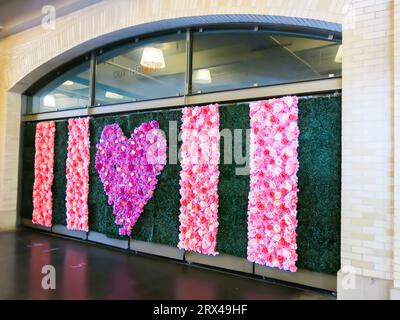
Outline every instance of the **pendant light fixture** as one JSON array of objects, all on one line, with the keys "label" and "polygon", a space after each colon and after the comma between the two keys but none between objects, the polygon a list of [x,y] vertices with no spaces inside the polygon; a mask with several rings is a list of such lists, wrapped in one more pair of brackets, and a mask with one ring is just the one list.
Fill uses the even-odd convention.
[{"label": "pendant light fixture", "polygon": [[153,47],[144,47],[140,63],[143,68],[150,70],[154,70],[154,71],[162,69],[166,67],[163,52],[161,49]]}]

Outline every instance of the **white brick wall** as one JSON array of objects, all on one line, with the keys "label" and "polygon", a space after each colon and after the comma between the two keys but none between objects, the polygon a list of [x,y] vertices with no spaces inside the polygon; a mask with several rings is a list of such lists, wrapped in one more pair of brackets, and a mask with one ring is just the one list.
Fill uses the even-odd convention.
[{"label": "white brick wall", "polygon": [[394,154],[394,221],[393,225],[394,229],[394,236],[395,238],[393,251],[394,261],[394,288],[400,289],[400,1],[395,1],[394,6],[394,37],[394,65],[393,67],[394,83],[394,143],[395,147]]},{"label": "white brick wall", "polygon": [[361,1],[353,1],[355,20],[353,27],[346,28],[343,33],[343,112],[342,195],[342,266],[349,264],[357,268],[357,274],[384,279],[393,279],[393,163],[393,107],[392,79],[393,73],[392,63],[393,41],[392,34],[393,22],[393,1],[365,0]]},{"label": "white brick wall", "polygon": [[0,41],[0,142],[0,229],[13,226],[15,221],[18,131],[18,121],[19,113],[17,97],[6,92],[25,76],[54,57],[89,40],[110,32],[134,25],[167,18],[212,14],[239,13],[250,13],[301,17],[344,23],[343,41],[343,99],[342,202],[342,237],[341,260],[342,266],[352,265],[360,276],[394,279],[394,286],[400,289],[400,137],[400,88],[399,48],[400,38],[399,23],[400,5],[398,0],[301,0],[295,1],[267,0],[230,0],[208,1],[182,0],[119,0],[102,2],[57,20],[57,30],[42,30],[39,26]]}]

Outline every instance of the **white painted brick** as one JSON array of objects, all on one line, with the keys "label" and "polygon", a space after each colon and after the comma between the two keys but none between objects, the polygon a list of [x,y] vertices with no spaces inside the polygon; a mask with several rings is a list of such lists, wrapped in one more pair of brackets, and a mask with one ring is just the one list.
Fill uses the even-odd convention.
[{"label": "white painted brick", "polygon": [[385,244],[385,243],[375,241],[371,241],[368,240],[364,241],[363,242],[363,246],[368,248],[377,249],[386,249]]},{"label": "white painted brick", "polygon": [[376,256],[365,254],[363,254],[363,261],[374,262],[372,263],[382,264],[390,261],[385,257]]},{"label": "white painted brick", "polygon": [[362,274],[367,277],[377,278],[384,279],[386,278],[386,276],[385,272],[381,271],[371,270],[363,270]]},{"label": "white painted brick", "polygon": [[358,254],[372,254],[374,253],[374,249],[369,248],[365,247],[352,246],[351,251],[352,252]]}]

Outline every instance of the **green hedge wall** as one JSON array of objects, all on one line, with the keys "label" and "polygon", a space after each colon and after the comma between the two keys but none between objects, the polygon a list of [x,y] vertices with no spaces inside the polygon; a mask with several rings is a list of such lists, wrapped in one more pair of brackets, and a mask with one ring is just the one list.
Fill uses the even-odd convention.
[{"label": "green hedge wall", "polygon": [[340,269],[340,240],[341,172],[341,97],[333,97],[331,98],[323,98],[300,100],[299,107],[299,127],[300,131],[298,152],[300,166],[298,174],[298,218],[297,238],[299,259],[297,263],[298,267],[333,274]]},{"label": "green hedge wall", "polygon": [[23,127],[23,143],[22,166],[22,186],[21,195],[21,218],[32,219],[32,215],[33,207],[32,198],[34,178],[34,165],[35,145],[35,141],[36,123],[25,123]]},{"label": "green hedge wall", "polygon": [[57,121],[56,126],[55,155],[54,178],[52,191],[53,195],[53,224],[59,224],[66,225],[66,208],[65,204],[66,190],[66,173],[65,175],[66,167],[67,151],[68,129],[68,121]]},{"label": "green hedge wall", "polygon": [[[335,273],[339,269],[340,257],[340,209],[341,169],[341,97],[315,97],[299,100],[299,125],[300,129],[299,148],[300,169],[298,174],[299,180],[298,225],[298,266],[309,270],[327,273]],[[113,238],[124,238],[118,235],[118,227],[114,222],[112,207],[108,206],[106,196],[94,165],[96,146],[105,124],[118,123],[128,137],[135,127],[146,121],[156,119],[165,133],[168,141],[170,121],[175,121],[179,132],[181,112],[179,109],[147,112],[137,112],[125,115],[103,116],[92,118],[90,123],[91,151],[89,205],[89,216],[90,230],[99,232]],[[235,169],[244,165],[225,164],[222,158],[224,154],[224,138],[221,137],[221,157],[219,191],[219,229],[217,241],[217,251],[241,257],[246,257],[247,241],[247,203],[249,188],[249,175],[235,175]],[[179,231],[179,164],[168,164],[161,174],[153,197],[146,206],[131,235],[135,240],[148,241],[173,246],[177,246]],[[65,224],[65,162],[67,154],[67,120],[57,121],[55,149],[55,160],[53,193],[54,201],[53,220],[55,224]],[[26,123],[24,129],[22,202],[22,217],[30,219],[32,214],[32,197],[35,123]],[[224,105],[220,107],[220,129],[249,129],[249,103]],[[246,139],[246,130],[242,130],[243,156],[247,155],[244,145]]]},{"label": "green hedge wall", "polygon": [[[220,176],[218,189],[219,197],[219,209],[218,211],[219,225],[217,237],[217,251],[241,257],[246,257],[247,247],[247,207],[249,188],[249,175],[236,175],[235,170],[237,166],[234,160],[232,164],[225,164],[224,159],[224,137],[221,138],[220,152],[221,156],[220,161]],[[243,146],[246,141],[246,129],[250,128],[249,109],[249,104],[234,104],[220,107],[220,125],[221,131],[228,128],[233,133],[233,129],[242,129],[242,140]],[[244,145],[242,155],[246,157],[246,150]]]}]

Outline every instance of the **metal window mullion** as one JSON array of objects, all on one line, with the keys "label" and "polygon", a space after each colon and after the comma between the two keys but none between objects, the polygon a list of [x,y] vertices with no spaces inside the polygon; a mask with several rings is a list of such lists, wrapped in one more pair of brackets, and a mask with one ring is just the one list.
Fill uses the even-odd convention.
[{"label": "metal window mullion", "polygon": [[186,29],[186,58],[185,79],[185,90],[184,94],[185,100],[185,104],[187,104],[187,96],[190,95],[192,87],[192,61],[193,57],[192,46],[193,41],[192,37],[192,33],[190,29]]},{"label": "metal window mullion", "polygon": [[95,95],[96,75],[96,71],[97,57],[95,52],[93,51],[91,54],[90,65],[90,69],[89,88],[89,106],[87,106],[88,110],[88,114],[90,113],[89,109],[95,105]]}]

